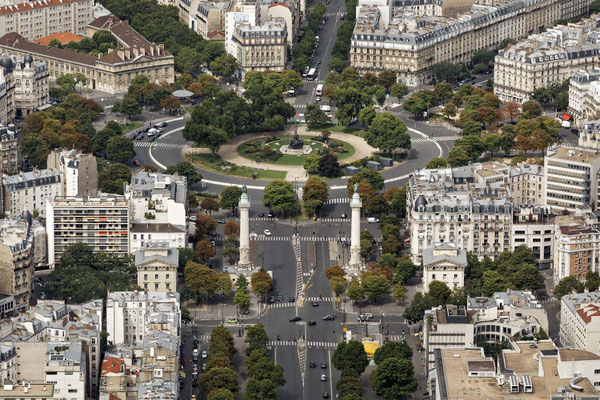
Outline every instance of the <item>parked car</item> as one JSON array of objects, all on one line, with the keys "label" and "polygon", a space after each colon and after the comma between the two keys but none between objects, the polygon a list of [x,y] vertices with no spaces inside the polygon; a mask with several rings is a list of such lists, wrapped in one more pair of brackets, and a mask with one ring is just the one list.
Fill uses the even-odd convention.
[{"label": "parked car", "polygon": [[157,125],[158,127],[163,128],[169,125],[168,124],[166,121],[161,121],[163,122],[159,122]]},{"label": "parked car", "polygon": [[374,217],[368,217],[367,220],[368,223],[378,223],[379,221],[379,219]]},{"label": "parked car", "polygon": [[327,105],[321,105],[320,108],[321,111],[327,112],[331,111],[331,106]]},{"label": "parked car", "polygon": [[192,361],[195,362],[197,362],[199,359],[199,353],[198,349],[193,349],[192,357]]},{"label": "parked car", "polygon": [[323,396],[324,399],[329,399],[330,397],[329,392],[323,392],[322,396]]},{"label": "parked car", "polygon": [[203,351],[202,354],[202,359],[206,359],[208,354],[207,351]]}]

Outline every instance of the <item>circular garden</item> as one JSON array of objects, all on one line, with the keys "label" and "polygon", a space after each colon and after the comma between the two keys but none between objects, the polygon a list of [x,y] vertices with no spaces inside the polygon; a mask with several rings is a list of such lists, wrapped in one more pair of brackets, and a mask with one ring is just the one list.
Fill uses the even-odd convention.
[{"label": "circular garden", "polygon": [[355,151],[354,147],[346,142],[321,136],[300,136],[304,143],[304,147],[311,147],[311,151],[301,155],[283,154],[280,150],[282,147],[288,145],[294,135],[284,135],[282,136],[272,136],[250,140],[239,145],[237,149],[238,154],[246,158],[259,162],[280,165],[303,165],[306,158],[314,154],[320,155],[328,151],[332,152],[340,161],[353,155]]}]

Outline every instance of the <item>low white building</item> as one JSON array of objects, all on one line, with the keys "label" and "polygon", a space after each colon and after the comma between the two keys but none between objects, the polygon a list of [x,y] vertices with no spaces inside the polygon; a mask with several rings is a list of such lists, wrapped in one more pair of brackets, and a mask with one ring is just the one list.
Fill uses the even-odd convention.
[{"label": "low white building", "polygon": [[571,294],[561,297],[560,330],[560,341],[563,346],[592,352],[596,354],[600,354],[600,292],[595,292],[591,293]]},{"label": "low white building", "polygon": [[41,217],[45,217],[46,201],[51,201],[57,196],[63,196],[63,176],[60,170],[56,169],[46,169],[42,170],[35,170],[31,172],[22,172],[16,175],[3,176],[4,195],[4,211],[9,216],[20,216],[26,210],[35,215],[36,211]]},{"label": "low white building", "polygon": [[145,335],[150,332],[149,326],[158,321],[157,315],[164,315],[160,319],[166,319],[172,321],[168,324],[170,332],[174,329],[178,334],[181,318],[179,296],[177,292],[150,292],[133,291],[129,292],[115,292],[109,293],[106,304],[107,322],[108,341],[114,345],[121,344],[136,344],[141,346],[144,342]]},{"label": "low white building", "polygon": [[424,292],[428,291],[430,283],[436,280],[443,282],[452,290],[464,287],[464,274],[467,264],[466,251],[448,243],[443,243],[433,247],[424,249],[423,252],[423,270]]},{"label": "low white building", "polygon": [[133,253],[142,249],[149,244],[158,243],[163,243],[172,249],[186,247],[187,243],[187,233],[185,225],[174,225],[166,223],[134,223],[131,225],[130,236],[130,252]]},{"label": "low white building", "polygon": [[135,263],[137,271],[137,283],[139,287],[148,290],[164,292],[176,291],[177,287],[178,249],[172,249],[163,243],[156,243],[154,244],[148,244],[145,248],[135,251]]},{"label": "low white building", "polygon": [[532,250],[535,258],[536,264],[541,267],[549,267],[553,262],[555,215],[546,207],[522,206],[514,209],[511,240],[513,252],[519,246],[524,245]]}]

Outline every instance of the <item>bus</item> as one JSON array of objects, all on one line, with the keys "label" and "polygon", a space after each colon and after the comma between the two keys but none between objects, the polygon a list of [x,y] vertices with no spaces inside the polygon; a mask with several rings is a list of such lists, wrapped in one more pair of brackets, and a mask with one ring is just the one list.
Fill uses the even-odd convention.
[{"label": "bus", "polygon": [[321,84],[318,84],[316,88],[316,94],[317,96],[321,96],[322,95],[323,87],[325,85]]},{"label": "bus", "polygon": [[310,80],[314,80],[315,78],[316,72],[316,68],[311,68],[307,75],[307,78]]}]

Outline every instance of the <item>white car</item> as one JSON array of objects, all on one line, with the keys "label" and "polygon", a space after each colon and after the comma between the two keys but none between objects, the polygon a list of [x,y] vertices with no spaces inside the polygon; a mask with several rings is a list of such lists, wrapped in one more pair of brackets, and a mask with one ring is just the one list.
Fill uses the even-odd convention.
[{"label": "white car", "polygon": [[328,105],[321,105],[320,108],[320,110],[326,112],[331,111],[331,107]]},{"label": "white car", "polygon": [[194,215],[192,215],[189,217],[189,221],[191,222],[195,222],[197,219],[198,218]]},{"label": "white car", "polygon": [[380,220],[374,217],[369,217],[368,219],[367,217],[367,222],[370,223],[378,223],[379,221]]},{"label": "white car", "polygon": [[256,237],[258,236],[256,232],[251,232],[249,235],[249,237]]},{"label": "white car", "polygon": [[266,236],[271,236],[272,234],[270,230],[266,229],[265,228],[264,233]]}]

